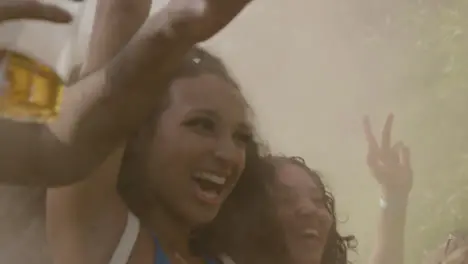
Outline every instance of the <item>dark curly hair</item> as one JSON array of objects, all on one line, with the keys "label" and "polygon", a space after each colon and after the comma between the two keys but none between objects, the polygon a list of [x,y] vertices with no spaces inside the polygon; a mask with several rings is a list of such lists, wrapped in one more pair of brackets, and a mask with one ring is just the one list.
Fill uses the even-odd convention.
[{"label": "dark curly hair", "polygon": [[303,158],[295,156],[290,157],[281,155],[271,155],[266,157],[266,159],[278,168],[286,164],[290,164],[298,166],[306,171],[312,178],[317,186],[324,194],[324,202],[328,212],[331,216],[333,221],[322,258],[321,264],[344,264],[349,263],[347,255],[349,249],[355,250],[357,246],[357,242],[354,236],[341,236],[337,229],[337,220],[335,206],[335,200],[331,192],[326,187],[321,178],[321,175],[316,171],[307,166]]},{"label": "dark curly hair", "polygon": [[[282,235],[279,223],[275,222],[276,210],[275,206],[270,195],[270,190],[274,183],[274,167],[261,158],[262,146],[255,138],[248,143],[246,151],[246,166],[236,186],[222,206],[217,216],[211,223],[194,230],[190,244],[193,252],[201,256],[218,256],[222,254],[233,254],[241,244],[252,250],[263,252],[268,256],[270,251],[278,251],[284,248],[282,239],[270,239],[273,237]],[[146,206],[139,196],[141,189],[138,175],[144,175],[143,167],[147,162],[148,142],[154,133],[155,127],[154,123],[158,121],[160,115],[170,103],[168,96],[163,96],[156,104],[154,116],[147,123],[133,138],[128,141],[121,167],[118,183],[118,191],[128,206],[138,216],[140,210],[151,210],[150,204]],[[187,55],[184,61],[174,75],[173,79],[196,76],[207,73],[216,75],[240,90],[238,83],[231,76],[221,59],[201,48],[195,46]],[[237,229],[236,226],[242,226],[248,224],[253,227],[261,225],[263,232],[257,232],[247,240],[241,239],[248,236],[249,229]],[[275,263],[282,264],[287,263],[280,259],[269,259],[262,263]],[[246,101],[244,100],[247,109],[251,110]],[[235,260],[238,264],[243,262]]]}]

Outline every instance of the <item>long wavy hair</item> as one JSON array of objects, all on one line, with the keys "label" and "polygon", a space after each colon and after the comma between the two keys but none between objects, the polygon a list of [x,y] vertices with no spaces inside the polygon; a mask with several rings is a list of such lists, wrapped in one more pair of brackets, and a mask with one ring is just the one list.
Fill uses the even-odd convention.
[{"label": "long wavy hair", "polygon": [[324,196],[324,203],[328,212],[332,218],[333,222],[328,236],[321,262],[320,264],[345,264],[349,263],[348,258],[348,250],[355,250],[357,246],[357,241],[353,235],[342,236],[337,229],[337,219],[335,205],[335,200],[333,195],[327,188],[323,182],[320,174],[316,171],[307,166],[303,158],[295,156],[290,157],[281,155],[272,155],[265,158],[278,168],[286,164],[290,164],[298,166],[306,171],[313,180]]},{"label": "long wavy hair", "polygon": [[[236,186],[222,206],[217,216],[211,223],[194,230],[190,244],[193,252],[201,256],[218,256],[222,254],[234,252],[241,244],[247,248],[267,254],[273,251],[283,250],[284,246],[281,239],[270,239],[276,236],[281,237],[280,225],[275,221],[276,211],[275,205],[272,201],[270,190],[274,183],[274,167],[261,158],[262,146],[255,137],[248,143],[246,151],[246,166]],[[148,161],[149,142],[153,138],[155,126],[162,112],[167,108],[170,103],[168,96],[164,96],[156,101],[154,115],[141,130],[128,141],[121,167],[118,183],[118,191],[134,214],[138,216],[140,210],[151,210],[151,203],[145,204],[141,197],[142,186],[141,175],[145,174],[144,168]],[[228,71],[221,59],[201,48],[195,46],[187,55],[184,61],[174,75],[173,79],[196,76],[206,73],[216,75],[240,90],[240,86]],[[253,226],[261,226],[264,232],[257,232],[247,240],[243,240],[249,230],[236,228],[236,227],[246,225]],[[269,259],[264,263],[274,263],[283,264],[288,262],[280,259]],[[250,109],[245,99],[246,109]]]}]

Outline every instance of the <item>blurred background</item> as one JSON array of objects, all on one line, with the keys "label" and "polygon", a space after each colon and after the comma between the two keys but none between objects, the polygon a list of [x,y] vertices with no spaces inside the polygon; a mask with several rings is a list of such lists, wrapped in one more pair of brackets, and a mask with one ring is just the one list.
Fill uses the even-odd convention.
[{"label": "blurred background", "polygon": [[[312,167],[322,172],[327,183],[335,195],[343,232],[356,235],[359,242],[358,252],[350,255],[354,263],[366,263],[374,240],[379,204],[379,187],[369,173],[365,163],[366,146],[361,127],[362,115],[370,115],[375,133],[380,133],[387,113],[395,113],[394,139],[401,139],[411,147],[415,181],[410,201],[407,240],[407,263],[420,263],[426,250],[430,250],[453,229],[468,228],[468,122],[466,122],[468,110],[468,37],[466,32],[468,23],[468,2],[463,0],[345,0],[317,0],[313,1],[257,0],[229,27],[206,45],[224,58],[241,83],[254,108],[261,134],[275,152],[303,156]],[[89,17],[82,33],[88,34],[91,21]],[[155,9],[165,3],[157,0]]]}]

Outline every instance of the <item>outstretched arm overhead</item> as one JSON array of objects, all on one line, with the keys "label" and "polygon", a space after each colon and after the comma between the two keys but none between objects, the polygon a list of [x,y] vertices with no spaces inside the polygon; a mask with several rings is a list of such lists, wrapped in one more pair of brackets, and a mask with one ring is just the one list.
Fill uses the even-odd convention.
[{"label": "outstretched arm overhead", "polygon": [[[124,146],[113,153],[84,180],[78,183],[58,188],[49,188],[47,192],[46,215],[46,222],[48,242],[52,255],[54,263],[109,263],[107,255],[99,256],[93,248],[93,244],[84,239],[82,234],[96,233],[100,234],[112,244],[112,241],[118,240],[119,233],[110,228],[103,228],[90,232],[88,226],[95,226],[103,221],[109,223],[103,226],[109,227],[111,222],[117,227],[125,225],[127,211],[116,192],[117,178],[120,167]],[[100,68],[111,60],[128,42],[148,17],[151,5],[151,0],[99,0],[96,7],[95,18],[87,58],[82,69],[82,73],[86,74]],[[76,214],[80,215],[80,220],[76,219]],[[100,242],[105,244],[106,240]]]},{"label": "outstretched arm overhead", "polygon": [[393,115],[388,115],[382,134],[382,143],[379,145],[371,130],[369,118],[365,118],[364,123],[364,130],[368,144],[367,162],[372,175],[377,181],[381,187],[380,214],[374,251],[373,252],[370,259],[370,264],[403,264],[404,260],[404,243],[408,198],[412,187],[413,177],[411,165],[409,148],[400,141],[394,144],[391,141],[391,133],[393,121]]}]

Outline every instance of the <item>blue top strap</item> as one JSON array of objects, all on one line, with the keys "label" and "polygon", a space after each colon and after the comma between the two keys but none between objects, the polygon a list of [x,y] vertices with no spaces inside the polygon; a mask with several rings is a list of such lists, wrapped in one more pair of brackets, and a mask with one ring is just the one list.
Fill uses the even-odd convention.
[{"label": "blue top strap", "polygon": [[[155,264],[170,264],[169,258],[167,256],[162,249],[157,239],[158,238],[154,238],[155,248],[156,253],[155,254]],[[218,264],[218,262],[214,259],[207,259],[206,262],[206,264]]]},{"label": "blue top strap", "polygon": [[156,248],[155,251],[156,251],[155,256],[155,264],[170,264],[170,262],[168,258],[164,252],[159,244],[158,240],[156,238],[154,239],[155,247]]}]

